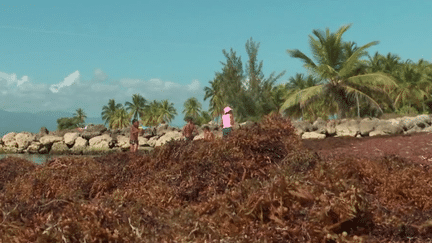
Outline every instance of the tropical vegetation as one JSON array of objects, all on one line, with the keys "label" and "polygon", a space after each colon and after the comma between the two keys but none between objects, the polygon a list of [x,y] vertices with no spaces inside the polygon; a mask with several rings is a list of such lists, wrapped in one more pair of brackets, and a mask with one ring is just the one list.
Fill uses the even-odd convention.
[{"label": "tropical vegetation", "polygon": [[72,129],[80,127],[84,125],[85,120],[87,117],[83,109],[79,108],[78,108],[75,113],[73,117],[66,117],[58,118],[57,121],[57,129],[60,130],[68,129]]},{"label": "tropical vegetation", "polygon": [[[431,112],[428,104],[432,104],[430,94],[432,77],[431,73],[432,67],[430,63],[422,59],[417,64],[409,60],[402,62],[400,56],[390,53],[384,56],[376,52],[373,57],[367,53],[366,49],[379,43],[374,41],[360,47],[354,42],[346,42],[342,40],[342,36],[352,25],[345,25],[334,33],[330,33],[328,27],[325,31],[313,30],[314,36],[309,36],[311,50],[313,58],[308,57],[304,53],[297,49],[287,51],[291,57],[300,59],[311,76],[315,77],[322,82],[314,84],[303,79],[298,75],[290,79],[285,91],[285,102],[279,109],[281,113],[295,117],[301,117],[312,119],[317,118],[317,110],[321,110],[320,116],[324,118],[336,111],[340,118],[348,117],[379,116],[384,113],[413,114]],[[361,59],[367,56],[368,60]]]},{"label": "tropical vegetation", "polygon": [[[266,78],[263,72],[263,61],[258,60],[259,43],[250,38],[246,43],[247,61],[243,63],[240,56],[232,49],[222,51],[226,61],[221,62],[222,69],[216,72],[214,77],[204,89],[204,101],[209,100],[209,111],[202,110],[202,105],[196,97],[191,97],[184,102],[183,114],[194,118],[195,123],[200,125],[216,119],[217,122],[223,113],[223,108],[228,105],[233,109],[235,120],[240,123],[247,120],[258,121],[265,115],[279,112],[294,119],[316,120],[319,116],[325,120],[336,113],[338,118],[355,117],[378,117],[385,113],[409,114],[432,113],[432,63],[421,59],[417,62],[402,59],[394,53],[383,55],[377,52],[372,56],[366,51],[371,47],[377,45],[379,41],[373,41],[361,46],[353,41],[344,41],[343,34],[350,29],[351,24],[340,27],[336,32],[330,32],[329,27],[325,30],[313,30],[309,36],[310,56],[297,49],[287,49],[289,56],[303,62],[307,75],[300,73],[288,78],[286,83],[275,84],[286,72],[282,72],[277,75],[273,72]],[[125,105],[115,103],[114,99],[110,99],[107,106],[102,107],[102,117],[110,128],[128,126],[130,119],[141,119],[144,125],[151,126],[171,122],[177,114],[173,104],[167,100],[160,101],[154,100],[148,103],[146,99],[138,94],[133,94],[131,103],[126,101]],[[85,118],[77,109],[76,117]]]},{"label": "tropical vegetation", "polygon": [[223,66],[221,71],[216,73],[214,78],[210,83],[210,87],[204,87],[205,95],[204,100],[210,99],[210,107],[209,112],[212,118],[218,118],[222,113],[225,106],[232,107],[235,119],[239,122],[250,120],[258,121],[263,116],[277,110],[277,103],[274,102],[272,95],[275,82],[286,72],[275,75],[274,71],[268,78],[265,78],[262,69],[263,65],[263,61],[258,62],[257,56],[260,43],[255,43],[251,37],[246,43],[245,47],[248,55],[248,59],[244,68],[241,59],[232,48],[228,53],[225,49],[222,51],[226,59],[226,62],[220,62]]}]

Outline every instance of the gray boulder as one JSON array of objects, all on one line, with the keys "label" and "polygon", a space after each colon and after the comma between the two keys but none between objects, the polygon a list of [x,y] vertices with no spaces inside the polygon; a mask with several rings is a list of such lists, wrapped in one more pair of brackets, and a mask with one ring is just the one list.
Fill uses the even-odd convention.
[{"label": "gray boulder", "polygon": [[173,131],[165,133],[163,136],[162,136],[156,141],[155,146],[159,146],[163,145],[169,141],[174,140],[180,140],[182,136],[182,134],[178,132]]},{"label": "gray boulder", "polygon": [[158,126],[157,126],[156,130],[156,134],[157,136],[161,136],[165,134],[168,130],[168,124],[162,124]]},{"label": "gray boulder", "polygon": [[118,136],[117,139],[117,146],[120,147],[120,148],[125,150],[130,148],[130,146],[129,137],[123,136]]},{"label": "gray boulder", "polygon": [[18,147],[18,145],[15,138],[17,134],[18,133],[12,132],[9,133],[3,136],[2,140],[3,142],[4,147]]},{"label": "gray boulder", "polygon": [[338,122],[335,120],[331,120],[327,122],[326,127],[326,132],[327,136],[332,136],[336,135],[336,126]]},{"label": "gray boulder", "polygon": [[18,133],[15,137],[15,139],[19,149],[21,149],[25,150],[31,143],[34,139],[35,137],[36,136],[28,132],[21,132],[23,133]]},{"label": "gray boulder", "polygon": [[405,132],[405,134],[409,134],[422,132],[424,129],[416,125],[410,129],[409,130]]},{"label": "gray boulder", "polygon": [[103,124],[93,125],[92,124],[87,126],[87,130],[86,128],[81,134],[81,137],[86,139],[89,140],[95,137],[102,135],[103,133],[107,131],[107,129]]},{"label": "gray boulder", "polygon": [[81,137],[78,137],[75,141],[75,142],[72,148],[71,147],[71,152],[75,154],[82,154],[84,150],[85,150],[88,145],[88,140],[85,139]]},{"label": "gray boulder", "polygon": [[39,133],[39,134],[44,135],[49,135],[49,132],[47,128],[45,127],[41,127]]},{"label": "gray boulder", "polygon": [[404,130],[409,130],[416,126],[421,127],[419,128],[424,128],[430,125],[431,123],[431,117],[428,115],[422,114],[424,115],[419,115],[415,117],[402,117],[400,120],[402,127],[403,125]]},{"label": "gray boulder", "polygon": [[156,136],[152,137],[147,141],[147,143],[148,145],[152,147],[153,147],[155,146],[158,139],[158,137]]},{"label": "gray boulder", "polygon": [[390,119],[386,121],[379,121],[376,128],[372,131],[369,133],[369,136],[383,135],[396,134],[402,134],[404,130],[402,124],[401,124],[395,119]]},{"label": "gray boulder", "polygon": [[336,125],[336,135],[337,137],[342,136],[349,136],[353,137],[357,135],[359,132],[359,122],[356,120],[342,120],[341,123]]},{"label": "gray boulder", "polygon": [[85,139],[81,137],[78,137],[75,141],[73,148],[86,147],[88,145],[88,141]]},{"label": "gray boulder", "polygon": [[312,131],[316,131],[314,132],[321,134],[326,134],[327,132],[327,122],[320,117],[312,124]]},{"label": "gray boulder", "polygon": [[2,149],[5,153],[18,153],[18,148],[16,147],[7,146],[3,146]]},{"label": "gray boulder", "polygon": [[89,140],[89,147],[93,149],[109,149],[109,144],[112,140],[110,136],[106,134],[99,136],[93,138]]},{"label": "gray boulder", "polygon": [[91,140],[93,138],[101,135],[102,133],[103,132],[95,131],[85,131],[81,133],[81,137],[87,140]]},{"label": "gray boulder", "polygon": [[39,143],[43,143],[41,144],[45,146],[49,145],[48,146],[53,144],[54,142],[58,142],[63,141],[63,137],[48,135],[41,137],[39,141],[41,142]]},{"label": "gray boulder", "polygon": [[52,146],[50,150],[50,154],[64,153],[68,151],[69,150],[68,146],[63,142],[65,141],[58,141],[60,142],[55,142]]},{"label": "gray boulder", "polygon": [[43,145],[39,142],[33,141],[27,148],[27,152],[33,154],[34,154],[38,153],[40,149],[42,146]]},{"label": "gray boulder", "polygon": [[303,139],[322,139],[326,138],[326,134],[324,134],[316,132],[304,132],[301,137]]},{"label": "gray boulder", "polygon": [[304,132],[308,132],[312,131],[312,125],[307,121],[293,121],[292,124],[296,130],[296,133],[301,136]]},{"label": "gray boulder", "polygon": [[427,127],[423,129],[422,128],[422,132],[428,132],[432,133],[432,126],[428,126],[430,127]]},{"label": "gray boulder", "polygon": [[76,131],[75,133],[66,133],[64,136],[64,142],[66,145],[73,146],[74,144],[76,139],[77,139],[79,135]]},{"label": "gray boulder", "polygon": [[361,136],[369,136],[369,133],[373,131],[376,127],[378,124],[379,120],[377,119],[372,119],[366,118],[361,120],[359,125],[359,129]]},{"label": "gray boulder", "polygon": [[147,141],[148,143],[148,139],[143,137],[138,137],[138,142],[139,146],[148,146]]},{"label": "gray boulder", "polygon": [[47,147],[46,146],[42,146],[39,150],[39,154],[47,154],[49,151]]}]

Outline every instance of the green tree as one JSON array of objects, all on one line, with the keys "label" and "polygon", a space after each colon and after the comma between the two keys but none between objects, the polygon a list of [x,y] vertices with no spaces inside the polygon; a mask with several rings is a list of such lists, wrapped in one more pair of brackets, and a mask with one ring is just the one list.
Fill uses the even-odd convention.
[{"label": "green tree", "polygon": [[84,123],[84,122],[87,117],[84,111],[82,111],[84,110],[80,108],[78,109],[77,109],[75,114],[73,115],[76,117],[80,120],[80,123]]},{"label": "green tree", "polygon": [[[105,124],[111,124],[111,118],[117,109],[118,109],[122,107],[122,104],[116,104],[114,99],[110,99],[107,106],[103,106],[101,115],[103,120],[105,121]],[[111,126],[110,127],[111,129]]]},{"label": "green tree", "polygon": [[67,117],[65,118],[61,118],[57,119],[57,129],[59,130],[70,129],[74,129],[80,127],[81,123],[81,122],[80,118],[76,117],[72,117],[72,118]]},{"label": "green tree", "polygon": [[199,101],[194,97],[191,97],[184,102],[184,108],[183,112],[185,115],[186,116],[190,116],[195,119],[196,119],[199,117],[201,110],[201,105]]},{"label": "green tree", "polygon": [[378,44],[377,40],[355,49],[353,53],[348,53],[345,42],[342,39],[342,35],[349,29],[351,25],[347,25],[342,27],[335,33],[330,33],[328,27],[325,32],[318,30],[313,30],[314,37],[309,35],[310,45],[315,62],[299,50],[286,50],[291,57],[301,59],[304,63],[304,67],[313,74],[323,80],[324,83],[298,91],[288,97],[281,109],[283,111],[299,105],[303,108],[321,97],[330,96],[337,106],[339,118],[345,118],[351,107],[363,100],[371,104],[382,113],[382,110],[378,103],[365,91],[365,87],[378,91],[382,91],[384,87],[397,87],[395,80],[385,74],[377,73],[357,75],[356,71],[365,63],[359,59],[366,55],[365,50],[371,46]]},{"label": "green tree", "polygon": [[130,112],[133,119],[137,119],[143,115],[144,111],[147,107],[147,103],[146,99],[139,94],[134,94],[132,97],[132,104],[131,102],[127,102],[125,103],[126,109],[129,113]]},{"label": "green tree", "polygon": [[130,126],[130,124],[131,114],[127,112],[125,108],[122,106],[118,108],[117,108],[114,113],[111,117],[110,122],[110,128],[115,129],[121,129]]},{"label": "green tree", "polygon": [[160,119],[159,121],[160,113],[160,104],[158,101],[154,100],[153,100],[145,110],[144,114],[141,118],[144,125],[149,126],[154,126],[158,125],[161,121]]},{"label": "green tree", "polygon": [[166,123],[170,123],[174,118],[177,113],[176,109],[174,108],[174,104],[165,99],[160,103],[159,111],[159,115],[158,120],[162,121]]},{"label": "green tree", "polygon": [[209,99],[210,97],[210,106],[209,111],[212,117],[213,118],[217,118],[218,121],[220,117],[223,113],[223,109],[225,104],[224,97],[222,93],[221,85],[221,81],[218,75],[214,80],[210,81],[210,87],[204,87],[205,94],[204,99],[205,100]]},{"label": "green tree", "polygon": [[264,78],[262,70],[263,63],[258,61],[257,56],[259,47],[259,43],[254,42],[251,37],[246,43],[245,47],[248,54],[248,60],[245,66],[246,73],[243,70],[243,64],[240,58],[232,48],[229,52],[222,50],[227,62],[220,62],[223,66],[221,72],[216,72],[215,79],[211,83],[212,87],[204,87],[206,93],[205,100],[210,97],[212,98],[210,102],[210,111],[213,116],[222,114],[224,106],[228,106],[232,107],[235,119],[240,122],[246,120],[259,120],[262,116],[267,114],[276,109],[276,104],[272,103],[272,91],[274,84],[284,73],[277,75],[273,72],[268,78]]},{"label": "green tree", "polygon": [[211,117],[210,112],[206,111],[202,111],[201,110],[200,115],[196,120],[196,124],[200,126],[204,124],[205,124],[209,123],[212,119],[212,115]]},{"label": "green tree", "polygon": [[419,110],[424,109],[424,101],[430,97],[430,90],[432,89],[431,82],[427,80],[426,76],[420,69],[416,68],[416,65],[409,62],[405,62],[407,63],[401,65],[400,69],[396,72],[395,76],[399,82],[399,87],[392,92],[392,96],[394,97],[394,107],[399,109],[407,105],[409,106],[414,105]]}]

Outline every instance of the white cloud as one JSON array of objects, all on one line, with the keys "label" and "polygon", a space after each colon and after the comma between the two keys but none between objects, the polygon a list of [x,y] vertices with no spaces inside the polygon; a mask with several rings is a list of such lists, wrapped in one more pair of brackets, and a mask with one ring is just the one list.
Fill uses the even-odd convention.
[{"label": "white cloud", "polygon": [[68,87],[72,85],[76,82],[78,82],[80,75],[79,71],[78,70],[68,76],[61,82],[57,84],[54,84],[50,86],[50,90],[54,93],[56,93],[60,91],[63,87]]},{"label": "white cloud", "polygon": [[8,86],[15,85],[19,86],[24,83],[29,81],[29,80],[28,76],[24,76],[20,79],[17,79],[17,75],[15,73],[11,74],[3,73],[5,72],[0,72],[0,80],[4,80],[6,81]]},{"label": "white cloud", "polygon": [[135,87],[142,81],[138,79],[134,79],[124,78],[120,80],[120,84],[123,86],[128,88]]},{"label": "white cloud", "polygon": [[158,78],[148,79],[137,79],[125,78],[118,80],[109,81],[109,77],[102,69],[95,69],[92,77],[88,80],[81,80],[80,72],[76,71],[65,77],[63,81],[52,85],[41,83],[35,83],[27,76],[23,76],[18,79],[16,74],[9,74],[0,72],[0,103],[3,109],[11,111],[29,112],[50,111],[64,111],[73,112],[78,108],[82,108],[86,112],[88,117],[100,116],[102,107],[108,103],[109,99],[115,99],[116,102],[124,104],[127,101],[131,101],[132,94],[140,94],[148,101],[156,100],[160,101],[166,99],[173,102],[178,114],[173,122],[175,124],[183,124],[183,104],[185,100],[191,97],[195,97],[203,104],[203,108],[208,107],[203,100],[204,92],[198,80],[193,80],[188,84],[181,84],[174,81],[165,81]]},{"label": "white cloud", "polygon": [[191,82],[192,83],[188,85],[188,90],[192,91],[196,91],[199,90],[200,86],[200,84],[198,80],[194,80]]},{"label": "white cloud", "polygon": [[99,69],[95,69],[94,72],[94,76],[97,82],[98,81],[105,81],[108,77],[108,75],[100,69],[98,68]]}]

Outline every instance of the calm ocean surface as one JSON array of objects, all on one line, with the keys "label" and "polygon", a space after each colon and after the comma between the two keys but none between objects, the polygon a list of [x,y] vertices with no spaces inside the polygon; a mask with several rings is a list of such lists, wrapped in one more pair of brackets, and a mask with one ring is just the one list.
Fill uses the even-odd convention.
[{"label": "calm ocean surface", "polygon": [[[64,157],[84,157],[83,155],[60,155],[40,154],[0,154],[0,160],[7,157],[17,157],[21,158],[26,159],[33,162],[37,164],[41,164],[46,161],[50,159],[50,158],[54,158],[59,157],[57,158]],[[95,157],[95,155],[86,155],[85,157]],[[96,157],[98,156],[97,154]]]}]

